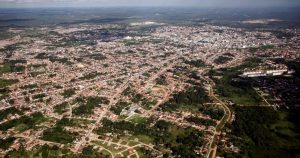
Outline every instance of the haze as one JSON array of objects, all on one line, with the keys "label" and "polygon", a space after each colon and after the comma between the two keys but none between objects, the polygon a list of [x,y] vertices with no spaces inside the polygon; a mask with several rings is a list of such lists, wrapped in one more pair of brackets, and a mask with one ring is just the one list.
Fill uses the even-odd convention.
[{"label": "haze", "polygon": [[0,0],[0,7],[119,7],[123,6],[128,7],[164,7],[168,6],[179,7],[192,7],[190,6],[197,7],[291,7],[291,6],[295,7],[300,6],[300,0],[150,0],[92,0]]}]

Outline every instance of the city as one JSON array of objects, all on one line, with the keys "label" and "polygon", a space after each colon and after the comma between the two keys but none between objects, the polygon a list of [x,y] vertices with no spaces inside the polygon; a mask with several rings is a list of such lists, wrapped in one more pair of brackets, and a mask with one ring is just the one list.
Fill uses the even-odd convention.
[{"label": "city", "polygon": [[[247,136],[249,143],[264,144],[272,139],[295,142],[283,147],[279,146],[278,150],[293,150],[290,156],[299,155],[299,133],[297,123],[290,121],[299,117],[292,115],[300,106],[299,90],[300,28],[264,28],[250,29],[244,26],[275,24],[283,21],[274,19],[243,20],[238,22],[242,27],[216,24],[202,21],[192,24],[186,24],[144,19],[135,21],[131,19],[120,22],[111,22],[106,19],[96,20],[92,22],[87,21],[64,24],[29,26],[1,26],[0,49],[0,156],[7,157],[126,157],[132,158],[163,157],[235,157],[257,149],[249,148],[240,141]],[[255,157],[268,157],[261,150]],[[266,136],[259,133],[252,135],[259,127]],[[277,150],[271,146],[264,150]],[[243,120],[254,126],[248,127]],[[273,124],[270,127],[263,124]],[[246,120],[254,117],[250,122]]]}]

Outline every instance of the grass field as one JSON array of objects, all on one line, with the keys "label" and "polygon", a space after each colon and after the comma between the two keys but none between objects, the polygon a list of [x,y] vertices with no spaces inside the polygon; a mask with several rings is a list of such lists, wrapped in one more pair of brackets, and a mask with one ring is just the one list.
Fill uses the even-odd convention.
[{"label": "grass field", "polygon": [[136,114],[132,116],[127,120],[134,123],[142,124],[147,123],[148,119],[148,118],[140,116],[141,115]]}]

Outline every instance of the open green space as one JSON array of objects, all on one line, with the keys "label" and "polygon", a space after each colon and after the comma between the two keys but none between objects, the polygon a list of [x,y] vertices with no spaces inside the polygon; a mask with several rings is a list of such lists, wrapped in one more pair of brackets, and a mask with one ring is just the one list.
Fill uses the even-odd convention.
[{"label": "open green space", "polygon": [[150,108],[157,103],[157,101],[143,96],[143,95],[136,92],[134,92],[136,91],[130,88],[132,87],[127,87],[123,92],[122,94],[129,97],[133,103],[141,105],[144,109],[148,110],[152,109]]},{"label": "open green space", "polygon": [[230,61],[231,59],[232,61],[232,58],[227,56],[219,56],[218,58],[214,60],[214,63],[219,64],[224,64]]},{"label": "open green space", "polygon": [[22,62],[23,64],[23,61],[20,61],[20,62],[16,60],[17,61],[5,61],[4,63],[0,64],[0,74],[8,73],[17,72],[22,72],[26,69],[24,68],[26,67],[17,65],[15,64],[20,63]]},{"label": "open green space", "polygon": [[78,115],[89,115],[93,113],[94,112],[93,109],[102,105],[99,104],[109,104],[109,100],[107,98],[95,96],[90,96],[92,97],[82,98],[77,98],[75,102],[79,103],[80,106],[76,108],[73,109],[73,114]]},{"label": "open green space", "polygon": [[46,119],[43,115],[42,113],[37,112],[35,113],[34,113],[30,116],[23,116],[17,119],[10,120],[1,124],[0,125],[0,131],[6,131],[11,128],[15,127],[16,130],[21,132],[26,130],[29,129],[36,128],[36,124],[37,125],[45,121]]},{"label": "open green space", "polygon": [[95,60],[99,60],[99,61],[107,59],[107,57],[105,55],[98,53],[94,54],[91,54],[83,56],[86,57],[91,58]]},{"label": "open green space", "polygon": [[56,122],[56,126],[65,127],[65,126],[76,127],[83,127],[89,124],[95,123],[95,121],[92,121],[84,119],[78,119],[62,118],[62,119]]},{"label": "open green space", "polygon": [[275,46],[273,45],[264,45],[257,47],[253,47],[249,48],[249,52],[252,53],[254,53],[258,51],[266,51],[266,50],[275,48]]},{"label": "open green space", "polygon": [[55,126],[55,127],[47,129],[43,132],[43,134],[41,138],[43,140],[54,142],[65,144],[73,142],[78,134],[74,132],[73,133],[66,130],[63,127],[59,126]]},{"label": "open green space", "polygon": [[120,115],[120,114],[124,108],[128,107],[130,104],[130,103],[124,101],[120,101],[115,104],[117,105],[112,106],[110,109],[114,114],[119,115]]},{"label": "open green space", "polygon": [[0,149],[6,150],[12,145],[16,138],[12,137],[7,137],[9,138],[1,139],[0,137]]},{"label": "open green space", "polygon": [[172,151],[172,153],[166,152],[165,154],[170,156],[172,155],[178,157],[197,157],[197,156],[194,150],[203,145],[203,138],[202,140],[203,135],[202,133],[192,128],[183,128],[164,121],[160,121],[156,122],[154,126],[150,128],[150,124],[138,124],[125,121],[113,122],[109,120],[105,119],[101,122],[103,126],[97,129],[96,132],[101,135],[108,133],[113,133],[114,135],[123,136],[127,133],[134,135],[132,136],[139,135],[144,135],[150,137],[153,141],[152,143],[156,145],[160,145],[162,150],[165,151],[164,149],[168,149]]},{"label": "open green space", "polygon": [[159,75],[158,79],[157,77],[155,81],[156,81],[156,84],[161,85],[167,85],[168,84],[166,78],[167,77],[161,75],[160,77]]},{"label": "open green space", "polygon": [[199,105],[199,110],[198,108],[199,112],[200,112],[211,117],[212,119],[219,120],[224,116],[224,112],[223,108],[218,107],[220,106],[215,105],[211,106],[213,105]]},{"label": "open green space", "polygon": [[209,100],[209,98],[203,88],[199,86],[195,86],[190,88],[185,91],[180,92],[173,94],[172,98],[161,106],[162,107],[162,111],[172,112],[173,111],[188,111],[197,112],[199,108],[199,106]]},{"label": "open green space", "polygon": [[232,131],[232,142],[239,147],[240,147],[241,151],[238,155],[233,153],[221,154],[221,156],[230,157],[236,157],[238,156],[247,158],[248,157],[262,157],[266,158],[279,157],[291,158],[298,157],[300,154],[299,150],[300,144],[299,114],[300,110],[299,109],[287,110],[279,110],[275,111],[274,109],[267,107],[245,107],[238,106],[234,108],[236,115],[235,120],[230,127]]},{"label": "open green space", "polygon": [[90,80],[96,78],[96,77],[102,75],[100,73],[96,72],[92,72],[90,73],[84,74],[83,76],[78,79],[81,80]]},{"label": "open green space", "polygon": [[186,111],[194,113],[196,113],[200,112],[211,117],[213,119],[219,120],[223,117],[224,113],[223,109],[217,106],[207,105],[203,104],[205,103],[210,101],[210,100],[204,89],[201,85],[197,86],[191,87],[185,91],[180,92],[173,94],[172,98],[171,99],[160,106],[162,111],[167,112],[182,111]]},{"label": "open green space", "polygon": [[88,146],[84,148],[83,149],[82,153],[79,156],[79,157],[84,158],[110,158],[110,154],[105,152],[100,152],[94,149],[93,150],[93,146]]},{"label": "open green space", "polygon": [[45,95],[47,94],[42,93],[41,94],[37,94],[32,97],[34,99],[39,99],[37,100],[42,99],[47,96]]},{"label": "open green space", "polygon": [[11,92],[11,90],[7,87],[3,88],[0,88],[0,100],[4,99],[4,98],[8,97],[9,92]]},{"label": "open green space", "polygon": [[200,118],[191,116],[192,117],[185,118],[186,121],[191,122],[197,125],[213,126],[216,126],[217,123],[212,120]]},{"label": "open green space", "polygon": [[155,105],[157,104],[157,100],[152,100],[148,98],[143,97],[143,98],[140,103],[140,104],[144,109],[149,110]]},{"label": "open green space", "polygon": [[151,158],[159,156],[157,155],[151,150],[144,147],[139,147],[138,149],[137,147],[137,151],[138,153],[140,158]]},{"label": "open green space", "polygon": [[28,84],[21,87],[23,89],[31,89],[38,88],[38,86],[35,82],[34,84]]},{"label": "open green space", "polygon": [[21,115],[23,114],[23,112],[19,110],[14,107],[11,107],[4,110],[1,110],[0,113],[0,122],[4,120],[3,119],[7,118],[7,116],[16,114]]},{"label": "open green space", "polygon": [[199,59],[200,60],[189,60],[191,61],[186,60],[185,63],[198,68],[203,67],[207,66],[206,65],[204,61],[203,63],[203,61]]},{"label": "open green space", "polygon": [[16,158],[38,158],[36,157],[51,158],[63,157],[66,158],[76,158],[77,156],[67,148],[61,148],[57,146],[52,146],[45,145],[41,146],[38,146],[33,149],[34,150],[29,151],[25,150],[25,149],[22,145],[21,148],[18,150],[13,150],[8,152],[5,156],[5,157]]},{"label": "open green space", "polygon": [[148,118],[141,116],[137,114],[136,114],[132,116],[127,120],[134,123],[143,124],[148,122]]},{"label": "open green space", "polygon": [[6,73],[10,73],[11,72],[11,68],[9,64],[3,64],[5,65],[0,65],[0,74]]},{"label": "open green space", "polygon": [[[241,65],[236,67],[231,68],[227,68],[216,70],[211,70],[208,74],[215,82],[216,83],[217,93],[221,96],[219,97],[224,98],[233,102],[234,103],[241,105],[259,105],[264,104],[263,101],[253,88],[250,82],[238,82],[235,80],[241,73],[241,72],[244,68],[248,68],[255,67],[261,62],[259,59],[253,58],[251,58],[247,60]],[[220,78],[218,79],[214,78],[215,76],[219,76]]]},{"label": "open green space", "polygon": [[68,102],[64,102],[60,104],[59,104],[54,107],[54,112],[60,114],[61,114],[65,113],[68,109],[69,107]]},{"label": "open green space", "polygon": [[0,77],[0,88],[6,88],[4,87],[9,86],[13,84],[18,82],[18,80],[13,80],[1,79]]},{"label": "open green space", "polygon": [[74,88],[70,88],[70,89],[63,90],[65,91],[61,94],[65,97],[63,98],[68,98],[74,95],[75,93],[76,95],[75,89]]}]

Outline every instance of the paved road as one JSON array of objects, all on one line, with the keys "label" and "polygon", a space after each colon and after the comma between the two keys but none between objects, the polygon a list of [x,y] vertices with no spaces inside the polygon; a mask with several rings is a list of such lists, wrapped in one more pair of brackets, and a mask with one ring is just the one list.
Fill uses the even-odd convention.
[{"label": "paved road", "polygon": [[[216,125],[214,134],[210,143],[208,152],[207,157],[208,158],[213,157],[211,158],[215,158],[216,157],[217,149],[217,145],[215,145],[217,141],[217,138],[220,134],[222,130],[226,123],[230,121],[232,115],[230,110],[225,103],[215,96],[213,88],[213,86],[212,86],[214,82],[208,78],[203,77],[203,78],[209,85],[209,95],[219,102],[222,107],[224,110],[224,115],[218,124]],[[213,145],[215,147],[212,149]]]}]

